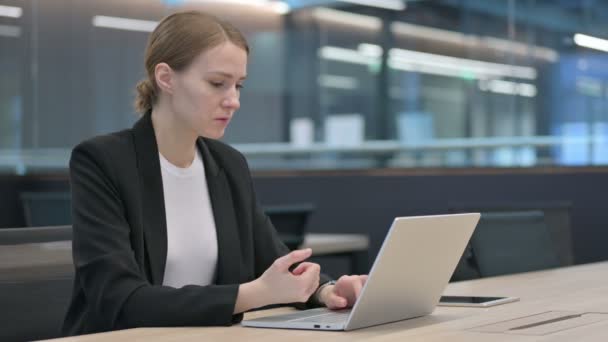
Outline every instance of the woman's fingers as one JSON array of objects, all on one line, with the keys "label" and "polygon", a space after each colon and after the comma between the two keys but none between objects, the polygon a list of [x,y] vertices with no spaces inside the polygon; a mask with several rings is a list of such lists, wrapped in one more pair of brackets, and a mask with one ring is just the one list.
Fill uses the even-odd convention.
[{"label": "woman's fingers", "polygon": [[293,251],[275,260],[274,265],[281,271],[287,271],[293,264],[304,261],[311,256],[312,252],[313,251],[309,248],[306,249]]},{"label": "woman's fingers", "polygon": [[347,299],[343,298],[344,297],[338,296],[333,290],[328,293],[328,294],[325,299],[325,305],[330,309],[340,309],[344,308],[348,306],[348,302]]},{"label": "woman's fingers", "polygon": [[292,274],[296,275],[300,275],[306,271],[308,269],[314,265],[318,265],[317,264],[309,262],[302,262],[304,263],[300,263],[292,272]]}]

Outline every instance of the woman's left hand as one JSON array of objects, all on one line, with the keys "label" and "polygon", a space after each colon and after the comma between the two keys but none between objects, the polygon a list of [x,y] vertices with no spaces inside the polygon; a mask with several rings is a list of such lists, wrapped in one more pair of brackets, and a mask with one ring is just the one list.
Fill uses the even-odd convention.
[{"label": "woman's left hand", "polygon": [[367,275],[353,275],[340,277],[334,285],[329,285],[322,288],[319,298],[329,309],[342,309],[352,307],[358,298],[363,287],[367,279]]}]

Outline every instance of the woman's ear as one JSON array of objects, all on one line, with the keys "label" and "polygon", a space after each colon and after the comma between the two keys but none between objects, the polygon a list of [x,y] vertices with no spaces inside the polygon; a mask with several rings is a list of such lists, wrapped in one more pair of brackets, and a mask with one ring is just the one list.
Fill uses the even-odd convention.
[{"label": "woman's ear", "polygon": [[160,90],[172,94],[173,92],[173,71],[170,66],[166,63],[158,63],[155,68],[155,77],[156,83]]}]

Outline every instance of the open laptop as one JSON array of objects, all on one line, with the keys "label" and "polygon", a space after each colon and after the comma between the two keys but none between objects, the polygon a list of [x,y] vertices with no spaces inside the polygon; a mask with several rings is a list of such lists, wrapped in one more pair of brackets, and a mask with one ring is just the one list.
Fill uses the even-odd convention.
[{"label": "open laptop", "polygon": [[243,326],[253,327],[326,330],[351,330],[428,315],[433,312],[480,218],[480,213],[410,217],[399,217],[394,220],[370,271],[368,278],[353,309],[334,311],[324,308],[320,308],[242,321]]}]

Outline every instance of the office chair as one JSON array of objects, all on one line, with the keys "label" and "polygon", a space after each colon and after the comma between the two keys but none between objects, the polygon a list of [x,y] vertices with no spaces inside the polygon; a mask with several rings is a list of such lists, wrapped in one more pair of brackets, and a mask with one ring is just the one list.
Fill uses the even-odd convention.
[{"label": "office chair", "polygon": [[71,224],[71,196],[69,192],[23,192],[20,195],[25,217],[26,225],[30,227],[52,226],[61,225],[67,225]]},{"label": "office chair", "polygon": [[269,217],[282,240],[290,250],[296,249],[303,243],[306,229],[306,226],[311,214],[314,210],[314,206],[310,204],[295,204],[293,205],[269,206],[264,207],[264,211]]},{"label": "office chair", "polygon": [[484,212],[471,239],[471,245],[473,256],[481,276],[486,277],[546,269],[560,266],[559,260],[544,220],[544,214],[540,211],[519,211],[517,212]]},{"label": "office chair", "polygon": [[544,215],[545,223],[553,245],[560,262],[560,266],[568,266],[574,264],[574,256],[570,215],[572,204],[570,201],[511,201],[489,202],[457,202],[449,203],[449,212],[453,213],[476,212],[496,212],[541,211]]},{"label": "office chair", "polygon": [[55,227],[15,228],[0,229],[0,306],[0,321],[2,325],[0,332],[0,341],[19,341],[44,339],[60,337],[61,328],[71,297],[74,273],[71,251],[72,228],[68,226]]},{"label": "office chair", "polygon": [[454,272],[449,282],[460,281],[482,278],[476,261],[474,257],[472,248],[470,242],[466,247],[461,258],[458,263]]}]

